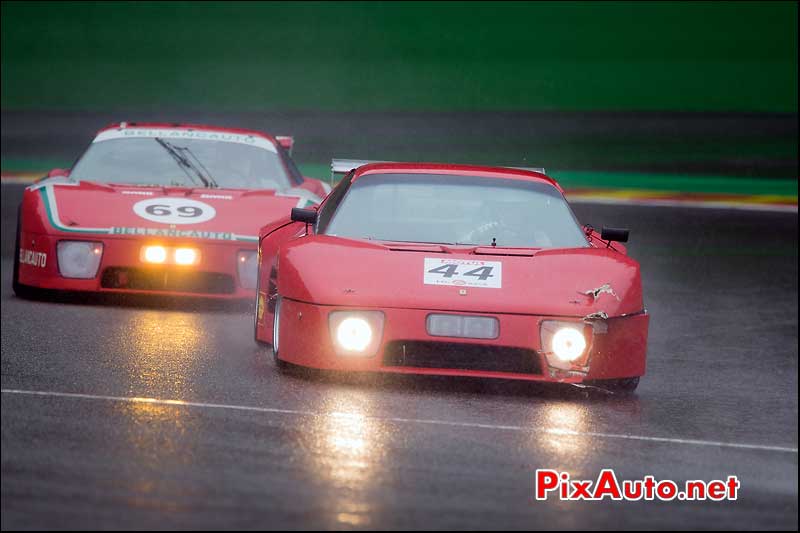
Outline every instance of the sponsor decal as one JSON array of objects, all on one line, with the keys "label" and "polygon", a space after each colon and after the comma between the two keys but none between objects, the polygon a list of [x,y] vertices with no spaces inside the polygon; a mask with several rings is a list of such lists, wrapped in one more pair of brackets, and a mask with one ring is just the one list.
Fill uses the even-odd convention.
[{"label": "sponsor decal", "polygon": [[[71,234],[107,235],[111,234],[122,235],[148,235],[148,231],[169,233],[154,233],[154,235],[169,236],[171,231],[180,232],[174,228],[166,229],[143,228],[93,227],[85,227],[65,224],[60,218],[54,190],[55,186],[70,185],[61,183],[46,185],[38,188],[45,210],[49,224],[58,231]],[[193,236],[201,238],[231,240],[241,242],[258,242],[258,236],[242,235],[229,232],[207,231],[194,231],[188,230],[187,236]],[[178,232],[174,236],[181,236]]]},{"label": "sponsor decal", "polygon": [[423,280],[424,284],[463,287],[502,288],[502,263],[498,261],[466,260],[443,258],[426,258],[424,260],[424,271]]},{"label": "sponsor decal", "polygon": [[226,132],[184,128],[175,129],[165,128],[120,128],[102,132],[94,139],[93,143],[125,138],[161,138],[171,140],[179,140],[184,139],[226,142],[249,145],[265,149],[277,153],[277,148],[268,140],[259,136]]},{"label": "sponsor decal", "polygon": [[121,194],[130,195],[151,196],[153,196],[154,193],[151,191],[136,191],[124,190],[119,192],[121,192]]},{"label": "sponsor decal", "polygon": [[45,268],[47,261],[47,254],[45,253],[21,248],[19,251],[19,264],[25,264],[41,268]]},{"label": "sponsor decal", "polygon": [[174,228],[154,228],[132,227],[111,227],[111,234],[116,235],[136,236],[159,237],[203,238],[204,239],[229,240],[243,240],[230,232],[207,231],[197,230],[182,230]]},{"label": "sponsor decal", "polygon": [[230,195],[214,194],[209,194],[205,193],[200,195],[200,198],[207,199],[216,199],[231,200],[234,198]]},{"label": "sponsor decal", "polygon": [[184,198],[160,197],[137,202],[133,207],[133,212],[140,217],[151,221],[168,224],[195,224],[208,221],[216,217],[216,211],[211,205],[195,200]]}]

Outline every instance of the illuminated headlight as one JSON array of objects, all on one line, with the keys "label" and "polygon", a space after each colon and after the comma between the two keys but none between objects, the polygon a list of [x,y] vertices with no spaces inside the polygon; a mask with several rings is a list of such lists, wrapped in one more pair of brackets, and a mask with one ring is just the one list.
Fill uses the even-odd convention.
[{"label": "illuminated headlight", "polygon": [[144,262],[159,264],[164,263],[167,258],[167,251],[165,247],[161,246],[146,246],[142,248],[141,257]]},{"label": "illuminated headlight", "polygon": [[103,250],[103,243],[80,241],[60,241],[57,245],[57,252],[59,272],[64,278],[90,279],[96,276],[101,261]]},{"label": "illuminated headlight", "polygon": [[383,312],[377,311],[336,311],[329,314],[329,325],[332,340],[338,355],[362,356],[367,357],[375,355],[381,340],[384,318]]},{"label": "illuminated headlight", "polygon": [[257,251],[240,251],[237,255],[237,266],[240,285],[246,289],[254,289],[256,286],[258,267],[258,255]]},{"label": "illuminated headlight", "polygon": [[176,264],[181,265],[192,265],[197,263],[199,258],[199,254],[197,250],[192,248],[176,248],[174,251],[174,260]]},{"label": "illuminated headlight", "polygon": [[184,266],[196,265],[200,259],[200,251],[194,248],[184,247],[167,247],[159,245],[146,245],[141,248],[140,255],[140,261],[152,264],[172,264]]},{"label": "illuminated headlight", "polygon": [[363,352],[372,340],[373,335],[372,328],[366,320],[356,317],[350,317],[343,320],[336,329],[336,341],[345,351]]},{"label": "illuminated headlight", "polygon": [[550,364],[560,368],[569,367],[572,363],[577,361],[587,353],[587,340],[584,323],[578,322],[543,321],[540,332],[542,349],[547,357]]},{"label": "illuminated headlight", "polygon": [[551,344],[552,350],[559,359],[566,361],[573,361],[579,358],[583,354],[586,347],[586,342],[583,333],[572,327],[563,327],[556,332],[552,339]]}]

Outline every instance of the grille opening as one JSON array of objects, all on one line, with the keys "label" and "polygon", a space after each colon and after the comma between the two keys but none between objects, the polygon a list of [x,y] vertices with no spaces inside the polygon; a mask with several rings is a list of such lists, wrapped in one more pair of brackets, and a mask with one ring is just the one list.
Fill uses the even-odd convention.
[{"label": "grille opening", "polygon": [[422,341],[392,341],[386,345],[383,358],[383,366],[429,368],[535,374],[542,374],[539,356],[534,350],[529,349],[478,344]]},{"label": "grille opening", "polygon": [[155,269],[116,267],[111,267],[104,270],[101,279],[101,287],[115,289],[180,292],[206,294],[231,294],[235,292],[235,282],[233,277],[226,274],[190,271],[174,269]]}]

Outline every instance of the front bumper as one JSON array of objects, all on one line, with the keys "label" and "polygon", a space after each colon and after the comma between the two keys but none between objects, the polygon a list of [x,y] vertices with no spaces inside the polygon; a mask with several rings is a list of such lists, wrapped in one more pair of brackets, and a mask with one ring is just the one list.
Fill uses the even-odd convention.
[{"label": "front bumper", "polygon": [[[257,243],[235,242],[211,242],[203,240],[160,240],[133,238],[110,238],[100,235],[83,235],[79,237],[44,234],[23,233],[20,237],[20,248],[31,258],[30,252],[37,253],[38,261],[20,261],[19,282],[24,285],[44,289],[85,292],[178,296],[223,299],[249,299],[255,297],[255,289],[244,288],[237,269],[237,254],[241,251],[256,251]],[[102,243],[103,249],[102,258],[97,273],[93,278],[85,279],[66,278],[60,274],[56,245],[61,240],[78,240]],[[148,264],[142,261],[141,252],[143,246],[155,244],[177,247],[190,247],[200,250],[200,258],[198,264],[189,266]]]},{"label": "front bumper", "polygon": [[539,337],[540,323],[545,320],[573,321],[582,325],[584,319],[530,315],[486,314],[498,318],[500,325],[499,337],[487,340],[429,336],[426,327],[426,318],[433,310],[383,308],[385,320],[377,354],[371,357],[341,356],[336,353],[328,324],[328,314],[334,311],[355,310],[351,308],[316,305],[283,298],[280,307],[280,360],[302,366],[330,370],[483,377],[573,383],[601,379],[613,379],[640,376],[645,373],[646,347],[649,316],[645,313],[602,320],[602,327],[594,328],[588,355],[572,368],[554,368],[541,348]]}]

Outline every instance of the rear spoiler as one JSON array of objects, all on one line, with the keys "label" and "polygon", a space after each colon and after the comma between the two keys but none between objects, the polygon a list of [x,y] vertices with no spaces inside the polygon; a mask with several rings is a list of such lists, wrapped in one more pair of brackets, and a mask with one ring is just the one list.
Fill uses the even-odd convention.
[{"label": "rear spoiler", "polygon": [[344,159],[333,159],[331,162],[331,181],[334,182],[341,178],[352,170],[365,165],[373,163],[389,163],[392,161],[370,160]]},{"label": "rear spoiler", "polygon": [[542,174],[546,174],[546,172],[545,168],[539,167],[503,167],[518,170],[533,172]]},{"label": "rear spoiler", "polygon": [[[357,168],[372,163],[390,163],[393,161],[366,160],[348,159],[333,159],[331,162],[331,181],[332,183],[343,177],[344,175]],[[530,171],[538,173],[545,174],[545,168],[523,167],[501,167],[519,170]]]},{"label": "rear spoiler", "polygon": [[275,136],[275,139],[281,147],[282,147],[291,155],[292,150],[294,142],[294,138],[291,136]]}]

